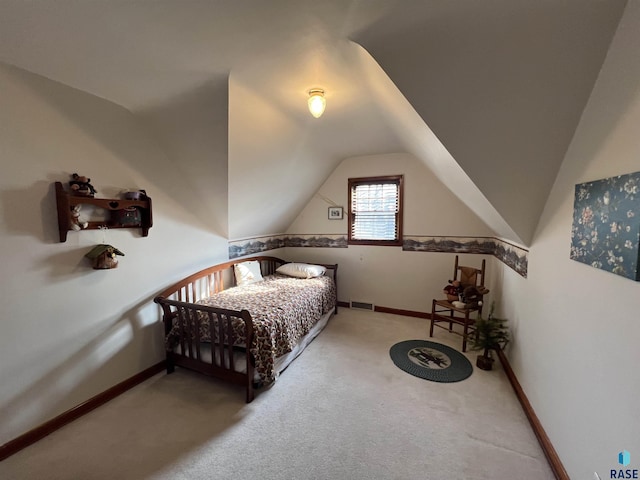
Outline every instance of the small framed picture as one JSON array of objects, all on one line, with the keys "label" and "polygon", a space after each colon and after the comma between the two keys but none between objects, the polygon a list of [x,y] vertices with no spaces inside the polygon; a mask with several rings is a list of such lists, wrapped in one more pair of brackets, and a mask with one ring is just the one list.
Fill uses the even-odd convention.
[{"label": "small framed picture", "polygon": [[343,219],[343,208],[341,207],[329,207],[328,210],[328,218],[331,220],[339,220]]}]

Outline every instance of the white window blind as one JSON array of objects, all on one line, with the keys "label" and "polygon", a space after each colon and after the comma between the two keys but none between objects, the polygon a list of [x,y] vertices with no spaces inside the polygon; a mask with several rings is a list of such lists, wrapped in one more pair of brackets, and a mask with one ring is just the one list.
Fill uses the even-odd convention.
[{"label": "white window blind", "polygon": [[353,220],[351,226],[351,240],[388,240],[392,241],[398,239],[398,223],[397,219],[400,206],[399,201],[399,182],[387,182],[385,183],[372,183],[356,184],[352,186],[351,197],[351,211],[353,215]]}]

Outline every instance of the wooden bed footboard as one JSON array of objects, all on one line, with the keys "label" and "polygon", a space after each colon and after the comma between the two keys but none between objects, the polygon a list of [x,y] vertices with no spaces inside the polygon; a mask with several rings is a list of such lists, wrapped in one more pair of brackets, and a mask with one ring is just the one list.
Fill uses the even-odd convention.
[{"label": "wooden bed footboard", "polygon": [[[260,261],[262,276],[274,274],[276,269],[287,262],[276,257],[258,256],[235,260],[212,266],[189,276],[164,290],[153,300],[162,307],[165,335],[165,339],[177,324],[180,330],[175,337],[175,345],[168,345],[167,352],[167,372],[171,373],[177,365],[192,370],[232,383],[246,385],[246,403],[252,402],[254,396],[254,360],[248,348],[242,348],[240,357],[238,343],[251,346],[254,334],[252,318],[248,310],[228,310],[196,303],[224,290],[235,286],[234,264],[250,261]],[[327,268],[327,274],[332,277],[337,289],[337,264],[320,264]],[[201,341],[200,333],[202,328],[207,329],[211,343]],[[243,331],[245,341],[238,342],[237,331]],[[238,329],[239,322],[243,322],[244,328]],[[337,300],[334,311],[338,311]],[[172,341],[170,336],[167,341]]]},{"label": "wooden bed footboard", "polygon": [[[251,315],[247,310],[235,311],[171,300],[159,296],[154,300],[162,307],[164,319],[176,320],[175,324],[177,330],[174,344],[167,351],[167,372],[171,373],[177,365],[232,383],[244,385],[246,389],[246,403],[251,402],[254,398],[253,384],[254,376],[254,362],[247,348],[239,349],[236,323],[240,321],[246,345],[252,345],[254,332]],[[212,341],[203,345],[201,338],[203,330]],[[237,358],[238,350],[243,352],[242,361]],[[166,341],[172,342],[171,337]]]}]

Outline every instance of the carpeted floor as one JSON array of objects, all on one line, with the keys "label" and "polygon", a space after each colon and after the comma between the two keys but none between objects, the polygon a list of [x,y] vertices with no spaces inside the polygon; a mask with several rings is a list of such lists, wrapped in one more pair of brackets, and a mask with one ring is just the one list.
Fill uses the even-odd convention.
[{"label": "carpeted floor", "polygon": [[[421,338],[429,340],[427,320],[343,309],[320,335],[284,373],[272,388],[259,392],[253,403],[245,405],[243,390],[180,369],[173,375],[158,375],[30,447],[0,463],[0,478],[13,480],[188,479],[392,479],[499,479],[546,480],[554,477],[521,408],[499,364],[491,373],[475,368],[470,377],[458,383],[436,383],[417,378],[397,368],[389,357],[389,347],[403,340]],[[459,349],[460,338],[442,330],[432,340]],[[475,364],[475,351],[466,355]]]}]

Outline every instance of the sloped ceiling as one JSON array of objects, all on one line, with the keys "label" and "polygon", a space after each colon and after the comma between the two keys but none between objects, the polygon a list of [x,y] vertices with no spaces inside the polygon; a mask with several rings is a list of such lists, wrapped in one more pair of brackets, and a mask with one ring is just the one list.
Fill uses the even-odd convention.
[{"label": "sloped ceiling", "polygon": [[[155,125],[161,125],[168,152],[176,162],[189,162],[192,154],[200,163],[210,154],[211,142],[203,142],[201,152],[184,136],[193,128],[206,133],[204,122],[228,124],[228,148],[218,148],[215,155],[228,157],[228,226],[217,228],[231,239],[283,231],[342,159],[350,156],[411,150],[384,102],[375,93],[350,39],[362,44],[393,81],[386,86],[405,98],[441,141],[467,183],[450,181],[448,186],[462,197],[472,188],[494,211],[476,211],[491,226],[497,217],[510,227],[498,231],[508,238],[526,244],[530,241],[547,194],[595,80],[625,4],[624,0],[420,0],[237,1],[157,0],[153,2],[72,0],[28,2],[21,0],[0,0],[0,60],[117,103]],[[222,109],[214,115],[187,115],[184,108],[179,127],[169,120],[178,99],[189,98],[189,105],[197,105],[197,92],[205,92],[207,105],[226,101],[226,92],[218,102],[210,96],[217,91],[228,92],[228,111]],[[306,111],[306,90],[317,85],[326,89],[328,105],[326,114],[316,121]]]},{"label": "sloped ceiling", "polygon": [[470,178],[526,245],[530,242],[547,197],[591,91],[624,8],[626,1],[574,0],[482,0],[456,0],[445,2],[429,2],[429,8],[424,8],[424,2],[409,2],[354,36],[376,60]]}]

